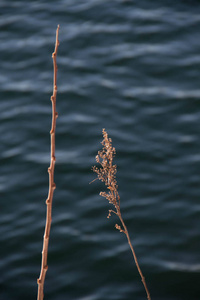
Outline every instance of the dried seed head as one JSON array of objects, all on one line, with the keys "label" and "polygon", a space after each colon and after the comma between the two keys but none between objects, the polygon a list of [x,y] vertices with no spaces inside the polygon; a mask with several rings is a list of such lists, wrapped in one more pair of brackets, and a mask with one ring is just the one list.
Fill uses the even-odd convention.
[{"label": "dried seed head", "polygon": [[[103,182],[106,186],[109,191],[107,192],[101,192],[100,195],[108,200],[110,204],[114,205],[116,210],[116,214],[120,209],[120,198],[118,192],[118,187],[116,179],[117,167],[116,165],[113,165],[113,159],[116,153],[115,149],[112,145],[112,139],[107,137],[109,136],[108,135],[104,128],[102,132],[103,134],[103,140],[101,143],[103,146],[102,150],[98,151],[98,153],[96,157],[96,162],[100,164],[101,165],[100,169],[93,165],[92,169],[97,175],[99,180]],[[108,217],[110,217],[112,211],[109,211],[109,213]]]}]

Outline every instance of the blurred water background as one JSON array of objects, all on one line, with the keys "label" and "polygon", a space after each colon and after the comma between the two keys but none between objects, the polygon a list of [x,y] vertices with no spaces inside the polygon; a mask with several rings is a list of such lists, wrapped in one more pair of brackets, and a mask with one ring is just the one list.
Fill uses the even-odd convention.
[{"label": "blurred water background", "polygon": [[147,298],[124,235],[115,230],[116,215],[107,220],[108,202],[97,194],[104,188],[99,181],[89,184],[95,177],[90,168],[95,164],[95,156],[101,147],[102,128],[106,128],[117,151],[115,162],[118,166],[117,177],[121,199],[121,209],[153,300],[196,300],[200,298],[200,145],[200,2],[193,0],[174,1],[170,0],[147,1],[65,0],[50,1],[0,0],[0,104],[0,150],[0,300],[36,300],[37,290],[36,280],[39,276],[46,211],[45,201],[48,193],[48,169],[50,158],[51,97],[53,72],[51,55],[54,49],[56,27],[60,24],[60,43],[58,55],[58,80],[56,144],[56,164],[55,175],[56,189],[53,202],[53,217],[48,260],[49,267],[45,283],[45,299],[52,300],[140,300]]}]

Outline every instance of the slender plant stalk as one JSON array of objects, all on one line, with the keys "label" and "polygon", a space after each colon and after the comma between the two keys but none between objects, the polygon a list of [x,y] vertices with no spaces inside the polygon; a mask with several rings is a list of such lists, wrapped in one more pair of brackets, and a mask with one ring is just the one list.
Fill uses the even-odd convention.
[{"label": "slender plant stalk", "polygon": [[53,61],[54,72],[53,93],[51,97],[52,107],[52,122],[50,134],[51,138],[51,158],[50,167],[48,168],[49,178],[49,188],[48,197],[46,201],[47,208],[46,209],[46,222],[43,242],[42,259],[41,266],[41,270],[39,279],[37,279],[38,287],[38,293],[37,300],[43,300],[44,296],[44,286],[45,278],[48,267],[47,263],[48,251],[49,240],[52,218],[52,204],[54,191],[56,187],[54,180],[54,176],[55,162],[56,161],[55,154],[55,137],[56,121],[58,114],[56,111],[56,107],[57,85],[57,65],[56,61],[59,43],[58,39],[59,29],[59,25],[58,25],[56,33],[55,49],[52,55]]},{"label": "slender plant stalk", "polygon": [[96,157],[96,161],[102,166],[98,169],[95,165],[92,169],[97,175],[99,180],[103,182],[106,186],[109,192],[100,192],[100,195],[108,200],[110,204],[114,205],[115,210],[110,209],[107,218],[109,218],[113,212],[115,214],[119,217],[122,227],[116,223],[115,228],[126,235],[127,239],[135,261],[135,263],[139,273],[147,295],[147,300],[151,300],[150,294],[144,277],[139,265],[134,249],[132,245],[128,231],[121,214],[120,205],[120,197],[118,193],[118,187],[116,179],[117,167],[116,165],[113,165],[113,159],[116,153],[115,149],[112,145],[112,140],[108,136],[107,132],[103,128],[103,138],[104,138],[102,142],[103,148],[101,151],[98,151],[98,155]]}]

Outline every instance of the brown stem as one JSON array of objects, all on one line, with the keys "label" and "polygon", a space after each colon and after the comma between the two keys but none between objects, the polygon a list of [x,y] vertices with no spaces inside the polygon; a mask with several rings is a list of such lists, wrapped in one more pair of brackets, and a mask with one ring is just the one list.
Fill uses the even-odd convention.
[{"label": "brown stem", "polygon": [[52,219],[52,204],[54,191],[56,187],[54,180],[54,176],[55,162],[56,161],[55,154],[55,137],[56,121],[58,114],[56,111],[56,107],[57,85],[57,65],[56,61],[58,48],[59,44],[58,38],[59,30],[59,25],[58,25],[56,33],[55,49],[52,55],[53,60],[54,74],[53,93],[51,97],[52,107],[52,124],[50,133],[51,137],[51,158],[50,167],[48,168],[49,178],[49,189],[48,196],[46,202],[47,207],[46,210],[46,222],[43,242],[42,259],[41,266],[41,270],[39,279],[37,279],[38,287],[38,293],[37,300],[43,300],[44,296],[44,285],[46,273],[48,268],[47,264],[48,250],[50,232]]},{"label": "brown stem", "polygon": [[144,286],[147,296],[147,299],[150,300],[151,300],[150,294],[148,289],[147,286],[145,279],[145,277],[144,277],[139,265],[134,249],[132,245],[128,231],[126,226],[121,215],[121,213],[120,208],[117,212],[119,218],[124,229],[123,231],[125,234],[127,238],[128,242],[129,245],[133,255],[135,262],[136,266],[141,277],[142,282]]}]

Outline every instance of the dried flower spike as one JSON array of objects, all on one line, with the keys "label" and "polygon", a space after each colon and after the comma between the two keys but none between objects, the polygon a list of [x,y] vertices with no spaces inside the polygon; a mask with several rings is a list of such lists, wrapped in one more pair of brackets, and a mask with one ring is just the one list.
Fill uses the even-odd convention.
[{"label": "dried flower spike", "polygon": [[151,300],[150,294],[146,284],[146,282],[141,270],[134,250],[131,242],[127,228],[123,220],[120,209],[120,197],[118,191],[118,187],[116,179],[117,167],[116,165],[113,165],[113,159],[116,153],[115,149],[112,145],[112,139],[108,137],[107,133],[104,128],[102,132],[103,134],[103,141],[101,142],[103,146],[102,150],[98,151],[96,158],[96,162],[101,165],[99,168],[93,165],[92,169],[97,175],[99,180],[103,181],[108,191],[106,192],[100,192],[100,195],[108,200],[108,202],[114,206],[115,210],[109,210],[107,218],[111,217],[111,213],[115,214],[119,217],[122,227],[116,223],[115,228],[126,235],[127,239],[135,261],[136,266],[140,275],[147,295],[147,300]]}]

